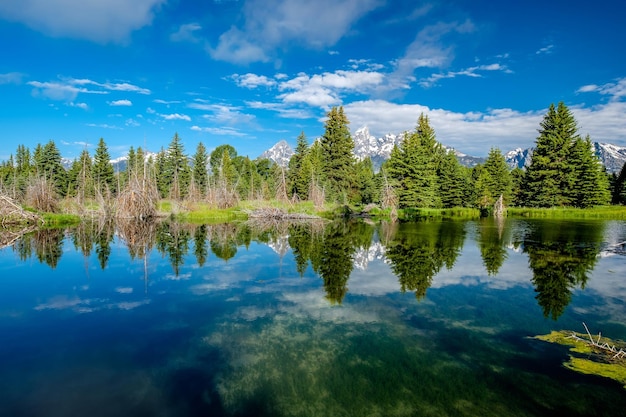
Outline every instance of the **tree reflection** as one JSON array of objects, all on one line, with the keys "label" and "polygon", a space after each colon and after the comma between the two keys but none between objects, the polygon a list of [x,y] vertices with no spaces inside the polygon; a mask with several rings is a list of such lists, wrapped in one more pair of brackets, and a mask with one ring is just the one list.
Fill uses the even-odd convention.
[{"label": "tree reflection", "polygon": [[33,235],[34,246],[36,257],[41,263],[45,263],[54,269],[58,264],[63,252],[64,229],[39,229]]},{"label": "tree reflection", "polygon": [[187,253],[189,249],[189,243],[191,235],[189,228],[177,222],[172,222],[166,221],[157,225],[156,234],[157,250],[162,254],[168,256],[171,265],[176,276],[180,274],[180,268],[184,262],[184,257]]},{"label": "tree reflection", "polygon": [[550,317],[554,320],[561,316],[571,300],[573,289],[578,286],[584,288],[588,280],[589,274],[595,266],[602,241],[603,231],[603,223],[580,223],[573,226],[571,222],[567,223],[558,221],[534,222],[528,233],[524,238],[523,251],[529,255],[529,265],[533,272],[532,282],[537,293],[536,297],[545,317]]},{"label": "tree reflection", "polygon": [[510,229],[506,227],[504,219],[485,218],[480,220],[477,237],[482,259],[488,274],[491,276],[495,276],[504,263],[507,258],[506,244],[510,241]]},{"label": "tree reflection", "polygon": [[398,278],[402,292],[414,291],[417,299],[422,299],[431,285],[434,277],[444,265],[451,270],[463,246],[465,235],[465,223],[450,221],[438,221],[434,222],[407,223],[387,225],[381,233],[386,250],[386,258],[390,263],[392,271]]},{"label": "tree reflection", "polygon": [[201,268],[205,263],[208,257],[207,232],[207,225],[201,225],[195,228],[194,235],[194,254],[198,263]]}]

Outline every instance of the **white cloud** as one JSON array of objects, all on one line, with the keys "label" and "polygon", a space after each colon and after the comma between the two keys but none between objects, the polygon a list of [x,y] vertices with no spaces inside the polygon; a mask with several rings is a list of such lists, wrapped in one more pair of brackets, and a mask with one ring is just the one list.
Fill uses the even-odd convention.
[{"label": "white cloud", "polygon": [[236,73],[230,77],[235,81],[238,86],[250,89],[253,89],[259,87],[271,87],[276,85],[278,83],[276,81],[266,76],[262,75],[258,75],[249,73],[241,75]]},{"label": "white cloud", "polygon": [[84,110],[88,110],[89,108],[89,106],[85,103],[81,103],[83,102],[77,103],[71,102],[67,104],[71,107],[76,107]]},{"label": "white cloud", "polygon": [[42,96],[53,100],[72,101],[77,97],[79,93],[96,94],[106,94],[108,92],[91,90],[83,87],[78,87],[70,83],[58,82],[47,82],[31,81],[26,84],[33,86],[34,87],[33,94],[35,96]]},{"label": "white cloud", "polygon": [[[433,109],[417,104],[396,104],[381,100],[368,100],[345,104],[344,108],[353,130],[367,125],[371,133],[377,137],[389,133],[400,133],[414,130],[418,116],[422,113],[428,115],[431,125],[435,130],[439,142],[465,153],[476,156],[485,156],[491,147],[497,147],[504,151],[520,147],[524,148],[534,146],[539,125],[548,109],[526,112],[522,112],[510,109],[492,109],[486,112],[476,112],[460,113],[442,109]],[[612,101],[606,104],[592,107],[569,106],[579,125],[579,132],[583,135],[589,134],[594,141],[609,141],[617,145],[626,146],[626,118],[626,102]]]},{"label": "white cloud", "polygon": [[626,97],[626,78],[620,78],[614,82],[605,84],[600,86],[593,84],[580,87],[577,91],[579,93],[597,92],[598,93],[609,96],[612,101],[618,101]]},{"label": "white cloud", "polygon": [[480,72],[491,71],[501,71],[507,73],[511,73],[513,72],[504,65],[497,63],[470,67],[459,71],[451,71],[444,73],[434,74],[427,78],[420,80],[419,85],[426,88],[431,87],[437,83],[440,79],[454,78],[460,76],[479,78],[484,77]]},{"label": "white cloud", "polygon": [[0,74],[0,85],[5,84],[21,84],[24,74],[16,72],[10,72],[12,73],[8,73]]},{"label": "white cloud", "polygon": [[[220,36],[216,47],[207,49],[213,58],[235,63],[267,62],[277,47],[295,43],[311,48],[319,49],[333,45],[346,34],[354,23],[367,13],[383,3],[378,0],[320,0],[316,1],[302,0],[249,0],[244,6],[243,13],[244,27],[232,27]],[[311,21],[314,16],[315,22]]]},{"label": "white cloud", "polygon": [[425,106],[417,104],[396,104],[381,100],[370,100],[351,103],[344,106],[346,114],[351,123],[351,128],[355,130],[365,125],[369,127],[370,132],[377,137],[389,133],[398,133],[415,130],[417,119],[421,113],[427,115],[440,143],[453,147],[462,152],[476,156],[484,156],[491,147],[496,146],[504,151],[518,147],[529,147],[533,145],[537,130],[544,112],[531,112],[523,113],[508,109],[495,109],[485,113],[458,113],[442,109],[431,109]]},{"label": "white cloud", "polygon": [[174,33],[170,34],[170,40],[177,42],[181,42],[183,41],[196,43],[202,40],[194,33],[202,29],[201,25],[197,23],[182,24],[179,29]]},{"label": "white cloud", "polygon": [[554,47],[553,43],[537,50],[536,53],[537,55],[546,54],[551,54]]},{"label": "white cloud", "polygon": [[417,34],[415,39],[407,48],[403,57],[396,61],[396,68],[393,74],[389,78],[389,83],[387,87],[392,90],[403,89],[409,87],[408,81],[414,80],[414,71],[419,68],[442,68],[448,65],[451,61],[453,57],[453,46],[444,46],[443,39],[450,34],[465,34],[474,31],[474,26],[472,22],[468,20],[462,23],[439,23],[425,27]]},{"label": "white cloud", "polygon": [[312,76],[302,73],[292,79],[280,83],[279,90],[287,91],[277,97],[286,103],[304,103],[313,106],[325,108],[342,103],[340,97],[342,93],[365,93],[372,90],[383,82],[384,78],[383,73],[368,71],[349,71],[339,70],[333,73],[329,73],[317,74]]},{"label": "white cloud", "polygon": [[52,36],[85,39],[102,43],[126,41],[131,32],[151,23],[154,12],[165,0],[67,0],[3,0],[0,4],[0,17],[9,20],[23,23],[33,29]]},{"label": "white cloud", "polygon": [[246,134],[237,130],[233,128],[223,127],[202,127],[195,125],[189,128],[194,131],[208,133],[215,135],[228,136],[236,136],[238,137],[247,136]]},{"label": "white cloud", "polygon": [[191,119],[188,115],[176,113],[172,113],[174,114],[159,114],[159,116],[166,120],[180,120],[191,121]]},{"label": "white cloud", "polygon": [[110,91],[118,91],[133,92],[146,95],[151,93],[150,90],[133,85],[125,82],[121,83],[110,83],[112,82],[101,83],[87,79],[64,78],[57,81],[46,82],[32,81],[26,83],[34,88],[33,95],[38,96],[42,96],[54,100],[71,101],[75,100],[78,95],[82,93],[91,94],[109,94]]},{"label": "white cloud", "polygon": [[120,128],[114,125],[104,124],[87,123],[86,126],[99,128],[116,130],[120,130]]},{"label": "white cloud", "polygon": [[131,101],[126,99],[121,99],[123,100],[118,100],[109,102],[109,105],[112,106],[132,106],[132,102]]}]

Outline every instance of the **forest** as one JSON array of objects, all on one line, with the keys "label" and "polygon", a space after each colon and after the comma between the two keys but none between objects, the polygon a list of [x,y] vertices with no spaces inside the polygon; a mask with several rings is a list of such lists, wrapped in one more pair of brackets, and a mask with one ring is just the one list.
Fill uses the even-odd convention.
[{"label": "forest", "polygon": [[253,159],[240,155],[233,146],[226,144],[215,147],[210,153],[204,143],[199,143],[193,154],[188,154],[179,135],[175,133],[167,148],[162,148],[155,155],[140,147],[129,147],[126,170],[115,173],[106,142],[101,137],[92,156],[86,148],[67,170],[63,165],[60,152],[53,140],[32,150],[22,145],[0,167],[0,193],[29,208],[42,212],[82,213],[92,211],[125,217],[149,217],[155,215],[157,202],[164,199],[179,202],[202,202],[219,209],[234,207],[243,201],[311,202],[317,210],[330,203],[354,207],[374,207],[391,212],[421,208],[441,209],[463,207],[489,211],[500,197],[507,207],[570,207],[581,208],[626,203],[626,168],[617,175],[608,175],[593,151],[589,136],[581,137],[576,121],[568,107],[561,102],[551,105],[539,126],[531,164],[525,170],[509,168],[500,149],[492,147],[484,163],[471,168],[462,166],[453,153],[448,151],[437,141],[435,131],[426,115],[420,114],[413,132],[405,132],[403,141],[393,149],[390,157],[376,173],[370,159],[356,160],[347,118],[342,107],[334,107],[328,112],[322,137],[310,144],[304,133],[298,135],[295,151],[286,168],[266,159]]}]

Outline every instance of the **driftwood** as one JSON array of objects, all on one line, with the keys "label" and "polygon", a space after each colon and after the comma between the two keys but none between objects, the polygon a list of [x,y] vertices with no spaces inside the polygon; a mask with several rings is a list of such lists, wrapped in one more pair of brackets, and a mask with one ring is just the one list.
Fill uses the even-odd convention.
[{"label": "driftwood", "polygon": [[12,225],[35,224],[43,224],[43,219],[37,214],[25,210],[12,199],[5,195],[0,195],[0,225],[4,227]]},{"label": "driftwood", "polygon": [[601,333],[598,333],[597,340],[594,340],[586,324],[583,321],[583,326],[584,326],[588,336],[589,340],[584,339],[580,337],[573,331],[569,338],[586,343],[594,348],[598,349],[608,355],[610,355],[612,360],[617,359],[623,359],[626,357],[626,353],[623,349],[619,349],[614,345],[612,345],[606,342],[601,343]]}]

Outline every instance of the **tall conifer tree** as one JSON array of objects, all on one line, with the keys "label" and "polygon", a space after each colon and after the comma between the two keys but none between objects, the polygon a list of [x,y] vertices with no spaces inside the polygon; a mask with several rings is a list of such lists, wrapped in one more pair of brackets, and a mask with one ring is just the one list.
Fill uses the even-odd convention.
[{"label": "tall conifer tree", "polygon": [[348,127],[349,122],[344,113],[343,107],[333,107],[327,115],[328,118],[325,124],[325,132],[321,139],[323,176],[333,199],[340,202],[347,202],[354,195],[355,175],[355,160],[353,152],[354,148],[354,143]]}]

